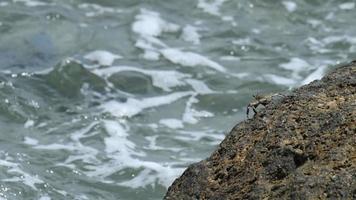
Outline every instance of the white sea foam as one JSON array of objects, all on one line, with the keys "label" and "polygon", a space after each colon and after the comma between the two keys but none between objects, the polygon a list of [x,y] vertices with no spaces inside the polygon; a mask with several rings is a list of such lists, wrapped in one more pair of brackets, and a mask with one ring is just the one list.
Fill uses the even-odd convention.
[{"label": "white sea foam", "polygon": [[143,58],[147,60],[158,61],[160,56],[160,55],[157,51],[145,50],[143,55],[142,56]]},{"label": "white sea foam", "polygon": [[98,150],[92,147],[84,145],[81,143],[81,139],[82,139],[96,135],[101,133],[97,132],[99,131],[93,131],[94,127],[99,123],[97,122],[93,122],[87,126],[71,134],[71,138],[72,142],[68,143],[69,149],[72,149],[72,155],[68,156],[63,165],[65,166],[69,166],[74,162],[80,160],[85,163],[92,164],[97,164],[101,162],[97,159]]},{"label": "white sea foam", "polygon": [[183,81],[184,78],[189,78],[190,76],[191,75],[181,73],[176,71],[172,71],[150,70],[146,70],[134,67],[126,66],[115,66],[111,67],[98,69],[93,70],[93,74],[94,73],[105,78],[106,78],[115,73],[118,73],[124,71],[134,71],[142,73],[151,76],[153,85],[162,89],[165,91],[171,91],[171,88],[178,86],[186,85]]},{"label": "white sea foam", "polygon": [[307,22],[308,24],[312,25],[313,28],[317,28],[315,27],[322,25],[322,21],[314,19],[308,19]]},{"label": "white sea foam", "polygon": [[177,119],[162,119],[158,122],[161,124],[169,128],[174,129],[179,129],[184,127],[184,125],[182,121]]},{"label": "white sea foam", "polygon": [[288,63],[284,63],[279,65],[281,68],[297,72],[306,71],[304,70],[309,69],[310,65],[309,63],[308,63],[304,60],[297,57],[294,57],[293,59],[292,57]]},{"label": "white sea foam", "polygon": [[234,21],[234,17],[232,16],[223,16],[222,19],[224,21]]},{"label": "white sea foam", "polygon": [[[191,52],[187,52],[174,48],[170,48],[158,39],[156,37],[161,35],[164,32],[176,32],[181,28],[177,25],[172,23],[167,22],[161,18],[159,13],[143,9],[142,8],[140,14],[136,16],[136,21],[133,23],[132,28],[133,31],[141,36],[136,43],[135,46],[143,50],[144,50],[143,58],[150,60],[159,60],[159,53],[165,58],[173,63],[191,67],[198,66],[200,65],[209,67],[221,72],[226,72],[225,68],[219,64],[199,54]],[[191,26],[187,26],[183,29],[182,36],[183,39],[197,43],[199,42],[199,36],[195,27]]]},{"label": "white sea foam", "polygon": [[221,17],[222,21],[232,22],[231,23],[232,26],[237,26],[238,25],[233,16],[223,16]]},{"label": "white sea foam", "polygon": [[93,128],[99,124],[99,122],[95,122],[95,121],[81,129],[78,130],[72,133],[70,137],[74,142],[80,143],[80,139],[81,139],[93,136],[94,135],[98,133],[95,131],[91,131]]},{"label": "white sea foam", "polygon": [[14,3],[20,2],[25,4],[23,5],[30,7],[43,6],[48,5],[47,3],[39,1],[33,0],[13,0]]},{"label": "white sea foam", "polygon": [[135,177],[131,179],[126,181],[121,182],[119,185],[134,188],[139,188],[143,186],[141,185],[152,185],[153,181],[154,183],[157,178],[153,175],[153,174],[152,170],[148,169],[143,169],[139,174],[134,176]]},{"label": "white sea foam", "polygon": [[8,172],[13,173],[19,174],[18,176],[11,178],[2,179],[2,182],[21,182],[26,185],[30,187],[34,190],[38,190],[37,189],[35,185],[36,184],[43,184],[44,182],[35,176],[29,174],[24,172],[18,168],[16,168],[8,170]]},{"label": "white sea foam", "polygon": [[158,183],[166,187],[168,187],[173,181],[173,180],[183,172],[184,168],[172,168],[167,166],[159,165],[155,165],[158,163],[150,162],[142,162],[142,163],[141,167],[145,167],[146,168],[133,178],[133,179],[119,183],[119,185],[128,187],[133,188],[139,188],[148,185],[154,185],[155,182],[158,181]]},{"label": "white sea foam", "polygon": [[228,0],[198,0],[198,4],[197,7],[203,10],[203,11],[212,15],[220,16],[221,15],[220,10],[221,5]]},{"label": "white sea foam", "polygon": [[200,94],[207,94],[214,93],[214,91],[212,90],[202,81],[194,79],[187,79],[185,80],[189,85],[193,86],[192,87],[195,91],[196,92]]},{"label": "white sea foam", "polygon": [[244,46],[242,45],[249,45],[251,44],[251,40],[248,36],[247,38],[243,38],[237,39],[232,41],[232,44]]},{"label": "white sea foam", "polygon": [[50,197],[46,195],[47,196],[42,196],[37,200],[51,200],[51,198]]},{"label": "white sea foam", "polygon": [[346,2],[339,5],[339,7],[340,9],[345,10],[351,10],[355,8],[355,2]]},{"label": "white sea foam", "polygon": [[25,122],[24,127],[25,128],[29,128],[34,126],[35,122],[32,120],[29,119]]},{"label": "white sea foam", "polygon": [[330,44],[338,42],[347,42],[352,44],[356,44],[356,37],[352,37],[347,35],[338,35],[334,36],[330,36],[323,38],[322,42],[324,42],[326,44]]},{"label": "white sea foam", "polygon": [[241,72],[243,73],[231,73],[230,75],[234,77],[236,77],[240,79],[246,78],[251,76],[251,74],[246,72]]},{"label": "white sea foam", "polygon": [[137,40],[135,44],[135,47],[142,49],[144,51],[143,58],[149,60],[155,60],[153,61],[159,60],[160,55],[159,50],[159,48],[164,47],[166,48],[168,46],[158,39],[154,37],[146,36],[147,37],[143,37]]},{"label": "white sea foam", "polygon": [[279,64],[281,65],[278,66],[284,69],[292,71],[292,78],[296,79],[300,79],[301,78],[300,75],[301,72],[308,70],[312,68],[310,64],[304,60],[297,57],[294,57],[293,59],[292,57],[288,63]]},{"label": "white sea foam", "polygon": [[7,2],[0,2],[0,7],[4,7],[9,5],[9,3]]},{"label": "white sea foam", "polygon": [[14,162],[13,163],[13,158],[9,156],[6,156],[5,160],[0,159],[0,166],[2,166],[6,167],[6,172],[8,173],[7,178],[0,179],[2,183],[3,182],[21,182],[26,185],[37,191],[36,183],[37,184],[41,184],[45,183],[36,175],[33,175],[26,172],[21,169],[19,164]]},{"label": "white sea foam", "polygon": [[283,1],[282,3],[285,7],[287,10],[287,11],[292,12],[294,12],[297,8],[297,4],[293,1]]},{"label": "white sea foam", "polygon": [[144,109],[156,107],[163,105],[169,104],[182,98],[192,94],[192,92],[177,92],[163,96],[159,96],[142,99],[128,98],[126,102],[120,102],[112,100],[101,105],[100,108],[104,110],[104,112],[106,112],[110,113],[114,116],[123,117],[123,116],[130,117],[136,115],[144,110]]},{"label": "white sea foam", "polygon": [[324,75],[327,68],[326,66],[321,66],[319,67],[313,72],[308,76],[301,82],[301,85],[304,85],[309,83],[315,80],[321,79]]},{"label": "white sea foam", "polygon": [[199,102],[195,95],[192,95],[186,103],[186,107],[182,117],[184,122],[192,124],[195,124],[199,122],[199,118],[204,117],[212,117],[215,115],[212,113],[207,111],[201,110],[199,111],[193,108],[193,104]]},{"label": "white sea foam", "polygon": [[[97,131],[93,131],[93,128],[100,122],[93,122],[87,126],[72,133],[70,137],[71,141],[68,141],[63,144],[59,143],[45,144],[33,144],[32,148],[36,149],[54,151],[63,150],[71,152],[71,153],[67,158],[64,163],[58,163],[57,166],[64,166],[70,168],[75,169],[75,165],[71,163],[80,160],[86,163],[95,164],[101,163],[96,157],[98,153],[98,150],[92,147],[83,145],[81,142],[81,139],[92,136],[99,133]],[[30,140],[26,143],[32,143]],[[34,142],[37,143],[39,142]]]},{"label": "white sea foam", "polygon": [[40,142],[36,139],[28,137],[24,137],[24,144],[31,145],[36,145]]},{"label": "white sea foam", "polygon": [[160,35],[164,32],[174,32],[178,31],[180,27],[178,25],[171,23],[167,22],[161,18],[159,13],[155,12],[145,9],[141,9],[139,14],[135,17],[136,21],[134,22],[132,26],[132,30],[136,33],[142,36],[147,36],[156,37]]},{"label": "white sea foam", "polygon": [[63,150],[74,151],[76,148],[71,144],[67,144],[51,143],[53,144],[41,145],[37,145],[32,148],[38,149],[45,150]]},{"label": "white sea foam", "polygon": [[83,194],[79,194],[81,195],[76,195],[75,199],[78,200],[87,200],[91,199],[87,196]]},{"label": "white sea foam", "polygon": [[221,55],[220,60],[227,61],[234,61],[234,62],[242,60],[239,58],[241,57],[233,56],[222,56]]},{"label": "white sea foam", "polygon": [[191,52],[185,52],[178,49],[171,48],[167,48],[160,51],[165,58],[173,63],[182,65],[183,66],[193,67],[196,66],[206,66],[218,71],[222,72],[226,72],[225,68],[219,64],[199,54]]},{"label": "white sea foam", "polygon": [[198,28],[194,26],[188,25],[186,25],[183,29],[182,31],[181,38],[186,41],[191,42],[196,45],[200,44],[200,39],[201,37],[198,32]]},{"label": "white sea foam", "polygon": [[192,131],[180,130],[178,134],[174,137],[177,139],[185,141],[199,141],[203,139],[204,138],[208,138],[213,139],[212,145],[216,145],[217,144],[224,139],[225,135],[220,133],[217,133],[213,131]]},{"label": "white sea foam", "polygon": [[144,52],[142,56],[144,59],[151,60],[158,60],[160,55],[159,49],[163,47],[167,48],[167,45],[160,41],[157,37],[166,32],[176,32],[180,29],[179,25],[172,23],[166,21],[161,18],[159,13],[145,9],[141,9],[139,14],[135,17],[136,21],[132,25],[132,31],[139,35],[140,37],[135,44],[136,47],[142,49]]},{"label": "white sea foam", "polygon": [[273,74],[266,74],[263,76],[265,80],[266,78],[267,80],[268,81],[278,85],[289,86],[295,86],[297,83],[297,81],[291,78],[288,78],[280,76]]},{"label": "white sea foam", "polygon": [[[145,138],[149,143],[149,145],[144,149],[153,150],[162,150],[167,151],[178,152],[182,150],[184,148],[168,147],[163,147],[158,145],[157,142],[157,138],[160,136],[156,135],[152,135],[154,136],[146,136]],[[178,119],[173,119],[176,120]]]},{"label": "white sea foam", "polygon": [[103,121],[105,129],[109,136],[110,137],[105,138],[105,142],[107,155],[111,160],[110,162],[105,162],[98,166],[86,166],[89,172],[85,172],[85,174],[92,177],[101,178],[101,181],[105,181],[105,178],[125,168],[144,169],[136,175],[134,173],[132,177],[116,184],[127,187],[136,188],[144,187],[147,185],[154,185],[156,182],[167,187],[173,180],[177,176],[182,172],[183,168],[172,168],[165,164],[157,163],[158,162],[144,161],[132,156],[142,156],[142,152],[137,151],[135,144],[128,140],[129,135],[126,129],[116,121],[105,120]]},{"label": "white sea foam", "polygon": [[332,11],[328,13],[325,18],[327,20],[333,20],[335,17],[335,13]]},{"label": "white sea foam", "polygon": [[356,46],[356,37],[354,37],[347,35],[330,35],[332,36],[328,36],[320,40],[317,39],[312,37],[307,38],[306,42],[310,49],[318,53],[328,53],[333,52],[333,49],[329,48],[328,49],[328,45],[331,45],[335,43],[344,42],[351,44],[352,45],[351,49],[355,44]]},{"label": "white sea foam", "polygon": [[[11,157],[7,157],[5,160],[1,160],[0,158],[0,165],[6,167],[10,168],[13,167],[11,168],[16,167],[18,166],[18,164],[11,162],[10,161],[13,160]],[[9,162],[8,160],[6,159],[9,159]]]},{"label": "white sea foam", "polygon": [[135,144],[126,138],[129,136],[129,135],[125,127],[118,123],[118,122],[106,120],[104,121],[103,121],[106,131],[109,136],[104,139],[105,147],[105,151],[110,154],[115,153],[119,153],[124,160],[129,159],[131,155],[140,155],[143,153],[137,153],[135,150]]},{"label": "white sea foam", "polygon": [[105,13],[121,13],[122,11],[121,9],[117,9],[109,7],[105,7],[97,4],[86,3],[80,4],[78,6],[79,9],[88,10],[90,10],[84,14],[88,17],[93,17],[104,14]]},{"label": "white sea foam", "polygon": [[310,38],[307,38],[306,42],[309,48],[313,51],[319,53],[327,53],[333,51],[329,49],[326,49],[325,46],[325,42],[320,41],[313,37],[308,37]]},{"label": "white sea foam", "polygon": [[121,59],[122,57],[122,56],[115,54],[112,53],[108,51],[101,50],[98,50],[91,52],[85,55],[84,58],[96,63],[97,63],[102,66],[108,66],[112,65],[115,60],[117,59]]},{"label": "white sea foam", "polygon": [[48,123],[46,122],[42,122],[40,123],[35,127],[39,128],[42,128],[48,125]]},{"label": "white sea foam", "polygon": [[[289,63],[281,64],[280,67],[293,71],[292,77],[288,78],[280,76],[273,74],[267,74],[263,77],[268,79],[267,80],[272,82],[273,83],[281,85],[290,86],[304,85],[309,83],[313,81],[314,80],[320,79],[322,78],[324,74],[326,69],[326,65],[334,63],[329,61],[324,61],[322,66],[321,66],[317,68],[311,66],[310,64],[303,60],[298,58],[292,58],[290,62]],[[303,79],[302,78],[299,74],[299,73],[307,71],[312,69],[315,69],[310,75]]]},{"label": "white sea foam", "polygon": [[[139,150],[133,142],[129,140],[129,130],[125,120],[104,120],[100,122],[96,121],[69,135],[72,142],[67,142],[64,144],[57,143],[45,145],[38,145],[38,142],[31,138],[25,138],[26,143],[32,145],[34,149],[49,150],[66,150],[72,152],[65,161],[66,162],[57,164],[57,166],[63,166],[77,170],[75,161],[81,160],[89,165],[82,166],[87,169],[79,172],[105,183],[116,184],[122,186],[133,188],[138,188],[150,185],[154,186],[156,183],[168,187],[174,179],[185,169],[170,166],[175,163],[161,163],[150,161],[142,160],[138,157],[147,157],[146,153]],[[93,136],[101,133],[94,127],[101,125],[105,128],[106,135],[103,140],[106,156],[110,161],[102,161],[97,159],[98,150],[80,143],[82,139]],[[124,172],[122,170],[128,168],[133,168],[141,171],[137,174],[133,174],[131,178],[121,180],[120,182],[113,182],[109,177],[111,174]],[[184,94],[173,95],[159,99],[144,100],[143,102],[147,102],[154,101],[145,105],[155,106],[161,103],[164,104],[174,100],[180,96],[184,96]],[[176,148],[170,147],[166,148],[158,146],[154,137],[150,144],[149,150],[167,150],[177,152],[182,149]],[[24,184],[35,187],[35,183],[42,183],[35,179],[31,179],[30,175],[24,178],[29,179]],[[17,164],[7,161],[0,160],[0,165],[5,165],[9,167],[17,167]],[[14,181],[18,182],[22,180],[15,178],[9,179],[5,179],[2,181]],[[170,124],[178,122],[180,120],[169,122]],[[168,125],[168,121],[164,122]]]}]

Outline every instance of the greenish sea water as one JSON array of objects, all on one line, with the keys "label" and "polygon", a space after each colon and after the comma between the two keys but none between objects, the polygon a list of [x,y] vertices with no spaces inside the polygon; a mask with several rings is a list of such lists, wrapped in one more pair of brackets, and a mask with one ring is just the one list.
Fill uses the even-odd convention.
[{"label": "greenish sea water", "polygon": [[326,0],[264,1],[208,0],[67,0],[0,0],[0,199],[74,199],[78,200],[119,199],[127,200],[146,199],[161,199],[169,185],[191,164],[207,157],[236,123],[246,119],[246,106],[254,94],[286,91],[320,78],[333,66],[356,59],[355,1]]}]

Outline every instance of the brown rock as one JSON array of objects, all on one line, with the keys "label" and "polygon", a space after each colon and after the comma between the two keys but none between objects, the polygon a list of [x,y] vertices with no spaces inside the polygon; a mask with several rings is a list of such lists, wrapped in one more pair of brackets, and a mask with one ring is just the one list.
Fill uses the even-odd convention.
[{"label": "brown rock", "polygon": [[209,158],[191,166],[176,180],[168,190],[165,199],[169,200],[176,199],[302,199],[356,199],[356,61],[337,69],[319,81],[315,81],[294,91],[277,102],[268,104],[264,109],[259,111],[253,119],[244,121],[235,126],[213,154]]}]

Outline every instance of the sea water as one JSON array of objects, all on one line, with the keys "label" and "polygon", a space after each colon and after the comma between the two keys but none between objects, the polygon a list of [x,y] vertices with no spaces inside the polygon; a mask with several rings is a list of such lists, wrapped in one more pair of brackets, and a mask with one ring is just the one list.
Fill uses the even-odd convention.
[{"label": "sea water", "polygon": [[141,0],[0,0],[0,199],[80,199],[162,199],[167,188],[190,164],[208,157],[233,126],[246,118],[246,106],[254,94],[286,91],[320,78],[334,65],[355,59],[356,49],[355,2],[333,0],[261,1],[213,0],[181,0],[177,1]]}]

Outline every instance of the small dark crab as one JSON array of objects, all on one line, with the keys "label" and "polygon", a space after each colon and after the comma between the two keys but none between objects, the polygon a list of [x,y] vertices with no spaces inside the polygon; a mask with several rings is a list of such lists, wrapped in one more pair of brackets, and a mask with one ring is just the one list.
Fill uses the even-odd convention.
[{"label": "small dark crab", "polygon": [[283,96],[281,97],[285,96],[281,94],[272,94],[268,95],[263,95],[265,96],[259,95],[253,95],[254,99],[254,100],[247,105],[247,108],[246,113],[248,119],[249,117],[249,113],[251,108],[252,109],[254,113],[253,118],[257,113],[257,107],[261,106],[259,105],[265,106],[267,105],[274,100],[274,97],[279,96]]}]

